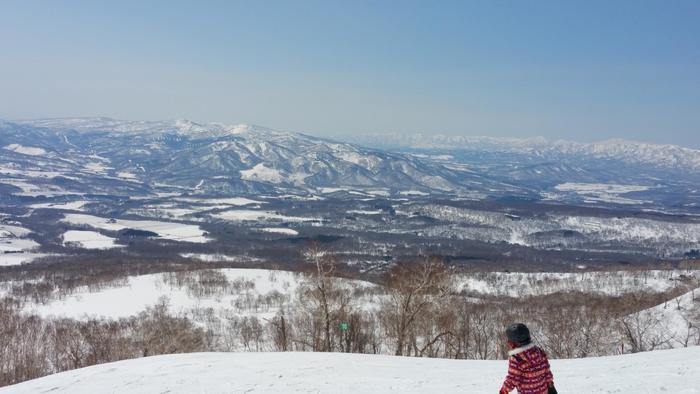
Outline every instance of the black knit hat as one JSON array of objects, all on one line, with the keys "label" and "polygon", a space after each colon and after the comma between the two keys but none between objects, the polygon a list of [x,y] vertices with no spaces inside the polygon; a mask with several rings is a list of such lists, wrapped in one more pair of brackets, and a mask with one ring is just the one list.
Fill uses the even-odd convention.
[{"label": "black knit hat", "polygon": [[515,323],[508,326],[506,330],[507,339],[520,346],[528,345],[531,341],[530,332],[526,325],[521,323]]}]

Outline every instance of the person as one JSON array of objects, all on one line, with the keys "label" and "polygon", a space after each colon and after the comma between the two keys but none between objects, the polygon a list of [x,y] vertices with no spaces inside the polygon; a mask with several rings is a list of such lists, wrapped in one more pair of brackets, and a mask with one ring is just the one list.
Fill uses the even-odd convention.
[{"label": "person", "polygon": [[533,344],[528,327],[524,324],[520,323],[514,323],[507,327],[506,332],[508,348],[512,349],[508,352],[509,356],[509,362],[508,373],[498,394],[506,394],[517,388],[519,394],[557,394],[553,381],[553,377],[546,353],[541,349]]}]

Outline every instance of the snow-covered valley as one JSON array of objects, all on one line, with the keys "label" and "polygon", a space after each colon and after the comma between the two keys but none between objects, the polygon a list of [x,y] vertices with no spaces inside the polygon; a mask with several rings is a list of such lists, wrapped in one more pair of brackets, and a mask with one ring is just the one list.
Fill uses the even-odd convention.
[{"label": "snow-covered valley", "polygon": [[[681,170],[658,156],[671,152],[679,163],[693,163],[695,151],[614,143],[625,150],[545,142],[517,153],[518,141],[492,141],[477,148],[414,147],[405,151],[387,151],[253,126],[200,125],[189,121],[133,122],[101,118],[29,121],[21,123],[0,122],[0,203],[0,261],[2,306],[10,321],[35,333],[36,347],[52,357],[35,356],[42,374],[147,354],[168,352],[170,345],[187,352],[216,351],[332,350],[452,358],[495,359],[504,357],[501,335],[503,321],[524,320],[538,333],[537,338],[558,358],[585,357],[684,347],[699,343],[696,258],[700,256],[700,207],[694,166]],[[442,296],[421,294],[425,308],[417,317],[410,332],[398,333],[395,325],[397,289],[386,283],[388,272],[427,256],[437,256],[451,271]],[[319,332],[319,283],[308,271],[307,248],[320,245],[346,277],[323,282],[333,296],[325,335]],[[406,386],[388,384],[389,390],[424,391],[426,386],[412,381]],[[445,382],[444,392],[480,387],[438,379]],[[547,314],[553,307],[566,323],[553,323]],[[633,159],[635,149],[645,154],[645,164]],[[348,336],[335,325],[343,321],[351,327]],[[102,337],[107,331],[122,348]],[[647,174],[638,176],[639,165],[646,165]],[[402,360],[356,356],[364,360]],[[560,365],[588,362],[561,360]],[[610,152],[625,153],[618,160]]]},{"label": "snow-covered valley", "polygon": [[[524,263],[534,270],[558,267],[568,270],[578,265],[649,264],[700,256],[700,197],[697,187],[700,153],[689,149],[618,141],[596,144],[569,144],[558,141],[530,141],[486,139],[447,140],[434,144],[412,144],[408,151],[385,150],[249,125],[200,124],[189,121],[126,121],[104,118],[72,118],[0,123],[0,212],[2,223],[27,229],[31,233],[11,238],[0,233],[4,247],[0,262],[4,267],[38,260],[53,261],[103,249],[113,257],[133,253],[151,258],[170,256],[168,248],[177,242],[172,255],[202,254],[250,257],[256,261],[280,264],[280,255],[294,260],[294,250],[301,241],[318,240],[332,244],[359,272],[381,270],[390,254],[396,261],[424,250],[443,255],[456,264],[510,268]],[[95,231],[94,239],[82,237],[76,231]],[[64,234],[78,239],[65,241]],[[105,237],[113,238],[114,249]]]}]

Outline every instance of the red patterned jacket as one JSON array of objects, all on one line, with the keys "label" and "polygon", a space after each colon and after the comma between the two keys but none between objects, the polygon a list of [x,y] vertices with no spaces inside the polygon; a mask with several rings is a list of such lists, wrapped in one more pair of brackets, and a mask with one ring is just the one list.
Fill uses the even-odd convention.
[{"label": "red patterned jacket", "polygon": [[517,388],[519,394],[547,394],[549,386],[553,384],[553,377],[547,357],[544,351],[537,347],[533,343],[525,346],[514,349],[509,352],[509,364],[508,373],[501,389],[501,393],[507,393]]}]

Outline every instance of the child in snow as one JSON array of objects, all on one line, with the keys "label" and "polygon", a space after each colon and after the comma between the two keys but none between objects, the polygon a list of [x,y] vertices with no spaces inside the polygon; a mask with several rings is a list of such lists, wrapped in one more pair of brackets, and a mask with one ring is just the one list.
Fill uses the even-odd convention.
[{"label": "child in snow", "polygon": [[508,339],[509,353],[509,366],[507,375],[499,394],[506,394],[516,388],[519,394],[556,394],[557,392],[553,383],[553,377],[547,357],[543,350],[531,343],[531,339],[529,329],[523,323],[516,323],[507,327],[506,334]]}]

